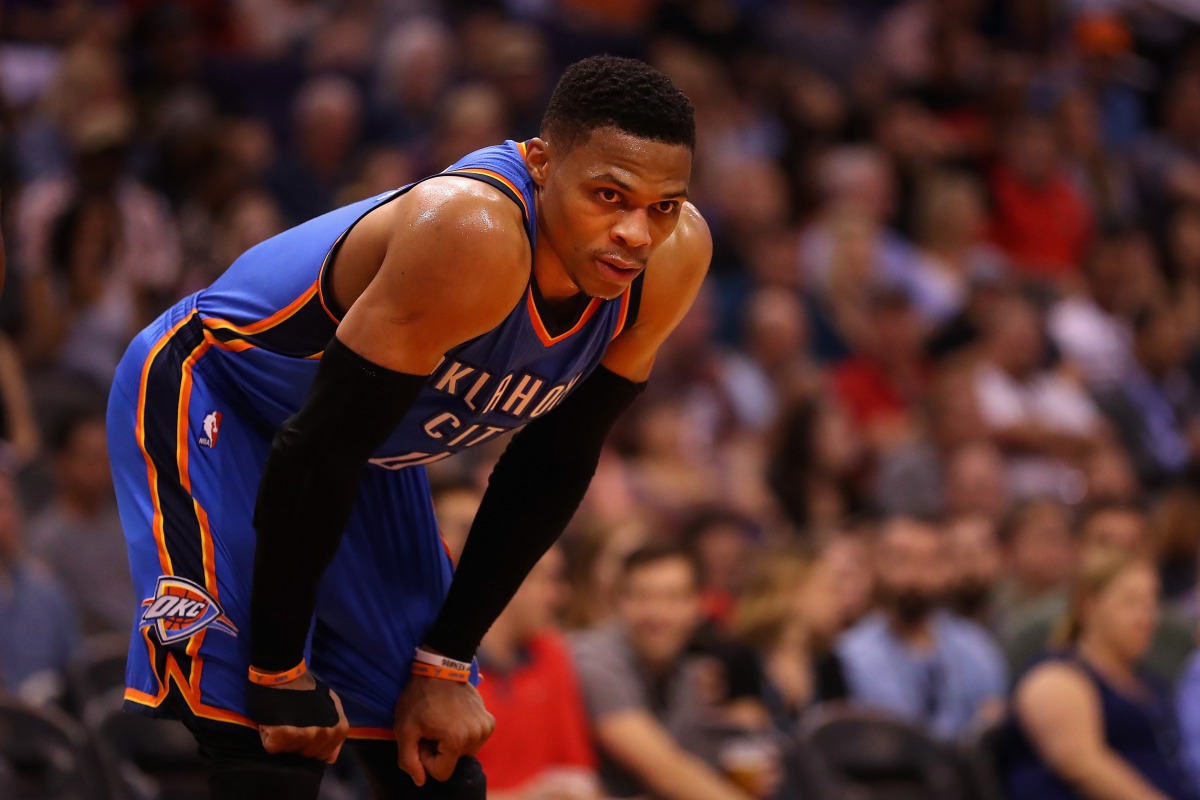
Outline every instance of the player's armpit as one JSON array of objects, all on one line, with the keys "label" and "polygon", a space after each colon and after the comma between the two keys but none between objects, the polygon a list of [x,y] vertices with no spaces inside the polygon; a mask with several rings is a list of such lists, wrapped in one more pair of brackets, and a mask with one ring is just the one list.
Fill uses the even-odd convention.
[{"label": "player's armpit", "polygon": [[610,370],[633,381],[641,382],[648,378],[658,349],[682,320],[692,305],[706,276],[712,253],[711,235],[706,223],[694,206],[686,203],[676,230],[654,255],[646,269],[642,299],[636,322],[609,345],[602,362]]},{"label": "player's armpit", "polygon": [[[366,288],[354,300],[338,328],[338,337],[350,348],[376,364],[399,371],[428,375],[446,351],[496,327],[515,306],[527,287],[530,273],[530,247],[517,206],[490,186],[464,178],[447,177],[421,183],[395,202],[386,253]],[[375,267],[345,261],[340,255],[334,266],[334,277]],[[353,258],[357,250],[342,254]]]}]

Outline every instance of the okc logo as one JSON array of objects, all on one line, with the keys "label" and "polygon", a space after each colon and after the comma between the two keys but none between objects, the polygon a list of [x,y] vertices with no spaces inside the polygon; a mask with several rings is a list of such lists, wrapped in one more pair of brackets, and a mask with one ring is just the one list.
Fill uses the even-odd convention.
[{"label": "okc logo", "polygon": [[159,576],[154,597],[143,601],[144,611],[141,618],[141,627],[154,626],[161,644],[167,644],[189,638],[209,627],[233,636],[237,636],[237,628],[224,614],[216,600],[202,587],[186,579],[172,576]]},{"label": "okc logo", "polygon": [[222,417],[221,413],[216,411],[211,411],[204,417],[203,422],[204,436],[200,437],[198,441],[200,445],[215,449],[216,444]]}]

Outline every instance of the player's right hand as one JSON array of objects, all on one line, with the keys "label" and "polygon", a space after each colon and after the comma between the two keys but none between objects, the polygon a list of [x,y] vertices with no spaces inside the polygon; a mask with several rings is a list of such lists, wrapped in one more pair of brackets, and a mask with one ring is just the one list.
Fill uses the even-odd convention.
[{"label": "player's right hand", "polygon": [[[292,725],[259,725],[259,731],[264,748],[269,754],[293,753],[332,764],[336,761],[349,731],[349,726],[338,695],[329,688],[329,692],[337,711],[338,723],[332,727],[316,726],[303,727]],[[291,681],[266,688],[270,691],[312,691],[317,688],[315,680],[309,672]]]},{"label": "player's right hand", "polygon": [[495,729],[495,720],[485,707],[477,690],[470,684],[414,675],[402,693],[397,703],[394,728],[398,747],[398,764],[412,779],[417,786],[423,786],[427,775],[443,782],[451,778],[460,757],[475,754]]}]

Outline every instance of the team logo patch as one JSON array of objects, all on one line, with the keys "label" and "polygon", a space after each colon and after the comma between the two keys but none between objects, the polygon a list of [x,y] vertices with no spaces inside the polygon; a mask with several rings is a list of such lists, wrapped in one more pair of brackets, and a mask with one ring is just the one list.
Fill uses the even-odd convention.
[{"label": "team logo patch", "polygon": [[209,627],[233,636],[237,635],[238,629],[224,614],[219,604],[204,588],[189,580],[173,576],[159,576],[154,597],[141,602],[144,609],[141,619],[141,627],[153,626],[157,632],[159,640],[163,645],[189,638]]},{"label": "team logo patch", "polygon": [[211,448],[215,448],[218,436],[222,418],[221,412],[215,411],[211,411],[204,417],[203,422],[204,435],[198,439],[198,444]]}]

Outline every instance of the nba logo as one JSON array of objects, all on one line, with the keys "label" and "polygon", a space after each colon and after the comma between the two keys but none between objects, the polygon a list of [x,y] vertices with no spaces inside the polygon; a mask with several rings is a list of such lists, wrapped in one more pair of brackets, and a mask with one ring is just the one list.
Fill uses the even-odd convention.
[{"label": "nba logo", "polygon": [[212,448],[216,447],[222,416],[220,412],[212,411],[205,416],[203,422],[204,435],[198,441],[200,445]]}]

